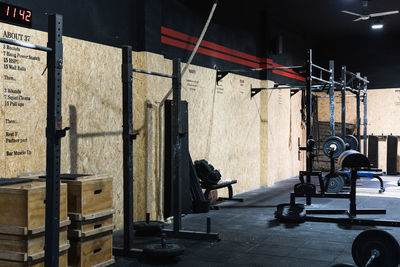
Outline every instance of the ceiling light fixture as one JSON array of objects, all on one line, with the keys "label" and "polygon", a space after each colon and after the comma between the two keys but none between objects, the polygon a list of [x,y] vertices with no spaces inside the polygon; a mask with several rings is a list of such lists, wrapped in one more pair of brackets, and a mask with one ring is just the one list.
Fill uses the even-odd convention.
[{"label": "ceiling light fixture", "polygon": [[371,27],[371,28],[375,30],[380,29],[382,29],[384,25],[382,22],[383,21],[377,20],[375,20]]}]

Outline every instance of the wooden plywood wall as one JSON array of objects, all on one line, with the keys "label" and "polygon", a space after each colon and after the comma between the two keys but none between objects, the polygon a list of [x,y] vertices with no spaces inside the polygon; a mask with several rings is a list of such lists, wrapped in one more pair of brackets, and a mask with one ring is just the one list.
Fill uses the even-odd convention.
[{"label": "wooden plywood wall", "polygon": [[[398,112],[400,105],[400,89],[381,89],[379,90],[368,90],[367,111],[367,117],[368,121],[367,130],[367,135],[400,135],[400,117],[398,116]],[[356,98],[346,98],[346,121],[350,123],[356,123]],[[386,156],[387,151],[386,146],[386,139],[379,139],[379,159],[378,166],[386,172]],[[329,103],[327,98],[319,99],[319,115],[320,121],[329,121]],[[335,98],[335,121],[340,122],[341,111],[340,110],[341,105],[340,98]],[[363,127],[363,105],[361,102],[361,127]],[[363,148],[363,141],[361,141],[361,148]],[[363,134],[363,130],[361,130],[361,135]]]},{"label": "wooden plywood wall", "polygon": [[[297,151],[298,139],[305,140],[300,113],[300,94],[290,97],[290,91],[264,91],[250,99],[250,87],[265,87],[268,82],[229,73],[217,86],[215,82],[216,70],[191,65],[182,80],[182,98],[189,102],[189,147],[194,160],[204,158],[210,161],[221,173],[224,179],[238,179],[234,192],[238,193],[264,186],[296,174],[302,166],[304,155],[299,160]],[[62,172],[83,173],[104,173],[113,176],[115,220],[118,229],[122,226],[122,95],[121,72],[121,49],[70,38],[64,37],[64,58],[62,104],[63,124],[72,128],[62,140]],[[2,46],[3,60],[9,65],[0,68],[2,80],[4,101],[0,101],[0,130],[4,137],[1,142],[4,153],[0,157],[0,174],[4,177],[13,177],[23,173],[43,172],[45,168],[45,145],[47,74],[41,75],[46,66],[46,53],[20,48]],[[160,205],[162,198],[160,191],[160,179],[159,139],[163,134],[158,131],[160,102],[171,88],[171,81],[164,78],[135,73],[133,82],[134,128],[140,132],[134,144],[135,210],[135,219],[144,219],[145,212],[150,212],[153,219],[160,218]],[[165,73],[172,73],[172,62],[161,55],[145,52],[133,52],[133,67]],[[4,24],[0,24],[2,34],[15,33],[31,43],[45,46],[47,42],[47,33]],[[219,195],[226,195],[225,190],[220,190]]]},{"label": "wooden plywood wall", "polygon": [[298,153],[298,146],[305,144],[305,130],[300,111],[301,107],[301,94],[298,93],[291,97],[290,90],[274,90],[266,91],[265,104],[268,109],[267,118],[267,160],[267,176],[266,185],[271,185],[280,180],[297,175],[299,170],[304,168],[305,153]]},{"label": "wooden plywood wall", "polygon": [[[348,97],[346,97],[346,123],[356,124],[356,98],[354,94],[348,93]],[[319,121],[329,122],[330,118],[329,98],[318,98],[318,111]],[[335,107],[334,111],[335,115],[335,122],[341,122],[341,98],[336,96],[340,96],[342,94],[339,92],[335,92]],[[329,96],[325,93],[318,93],[315,95],[322,96]],[[363,109],[361,103],[361,110]]]}]

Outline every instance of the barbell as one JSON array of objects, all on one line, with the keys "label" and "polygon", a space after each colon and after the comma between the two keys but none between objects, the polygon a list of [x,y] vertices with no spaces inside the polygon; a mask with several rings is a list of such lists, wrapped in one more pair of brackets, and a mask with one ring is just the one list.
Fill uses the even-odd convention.
[{"label": "barbell", "polygon": [[358,141],[356,137],[352,135],[346,135],[344,140],[341,138],[337,136],[333,136],[329,137],[325,140],[323,144],[323,148],[322,148],[325,155],[329,157],[338,158],[343,152],[347,150],[347,147],[352,150],[357,150],[359,145]]}]

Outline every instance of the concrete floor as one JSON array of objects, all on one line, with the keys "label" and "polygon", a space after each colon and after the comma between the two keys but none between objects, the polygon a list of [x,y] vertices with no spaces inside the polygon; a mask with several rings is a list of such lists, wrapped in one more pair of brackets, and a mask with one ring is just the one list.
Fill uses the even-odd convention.
[{"label": "concrete floor", "polygon": [[[352,241],[362,231],[373,227],[356,226],[350,227],[329,223],[307,222],[297,225],[280,223],[274,219],[275,205],[282,203],[287,203],[294,184],[299,182],[297,178],[290,178],[267,188],[262,188],[238,195],[246,200],[242,203],[226,202],[220,204],[220,210],[213,210],[206,214],[194,214],[186,215],[182,220],[184,229],[200,231],[205,231],[206,216],[212,217],[212,230],[220,234],[221,241],[212,243],[203,241],[168,239],[168,242],[176,243],[182,245],[186,250],[177,262],[168,264],[148,260],[143,258],[133,259],[117,257],[115,266],[186,266],[190,267],[223,266],[296,266],[328,267],[338,263],[354,264],[351,254]],[[400,189],[397,185],[398,177],[384,176],[386,192],[382,194],[378,194],[378,181],[366,179],[359,180],[357,204],[358,209],[366,208],[387,209],[387,215],[360,215],[359,218],[371,218],[393,220],[400,220]],[[332,199],[314,199],[312,205],[307,208],[324,209],[348,209],[348,200]],[[160,239],[156,238],[139,238],[135,239],[138,248],[142,248],[147,243],[158,243]],[[400,228],[375,227],[387,231],[398,239],[400,238]],[[114,234],[114,244],[122,244],[122,234],[120,230]]]}]

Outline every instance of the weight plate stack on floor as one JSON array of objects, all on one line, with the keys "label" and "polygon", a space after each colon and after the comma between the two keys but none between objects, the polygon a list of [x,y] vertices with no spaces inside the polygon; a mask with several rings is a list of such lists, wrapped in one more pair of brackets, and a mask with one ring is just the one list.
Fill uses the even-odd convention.
[{"label": "weight plate stack on floor", "polygon": [[[400,262],[400,248],[398,243],[394,237],[388,233],[384,231],[380,230],[367,230],[358,235],[354,241],[352,247],[352,255],[355,263],[359,266],[366,266],[367,263],[370,262],[369,267],[397,267]],[[375,252],[375,258],[372,260],[372,256]]]},{"label": "weight plate stack on floor", "polygon": [[164,226],[164,223],[157,221],[151,221],[150,218],[150,214],[146,212],[146,220],[144,221],[140,221],[134,222],[134,225],[135,235],[140,236],[155,236],[160,235]]},{"label": "weight plate stack on floor", "polygon": [[281,222],[286,223],[302,223],[305,221],[306,213],[305,209],[303,204],[296,204],[292,205],[287,203],[283,204],[279,204],[275,213],[275,217]]},{"label": "weight plate stack on floor", "polygon": [[177,244],[167,243],[166,239],[165,234],[162,234],[161,238],[161,242],[158,244],[152,244],[148,245],[143,249],[143,253],[147,260],[155,261],[159,261],[163,263],[167,263],[171,261],[175,261],[179,258],[176,258],[180,256],[184,253],[184,249],[181,246]]}]

